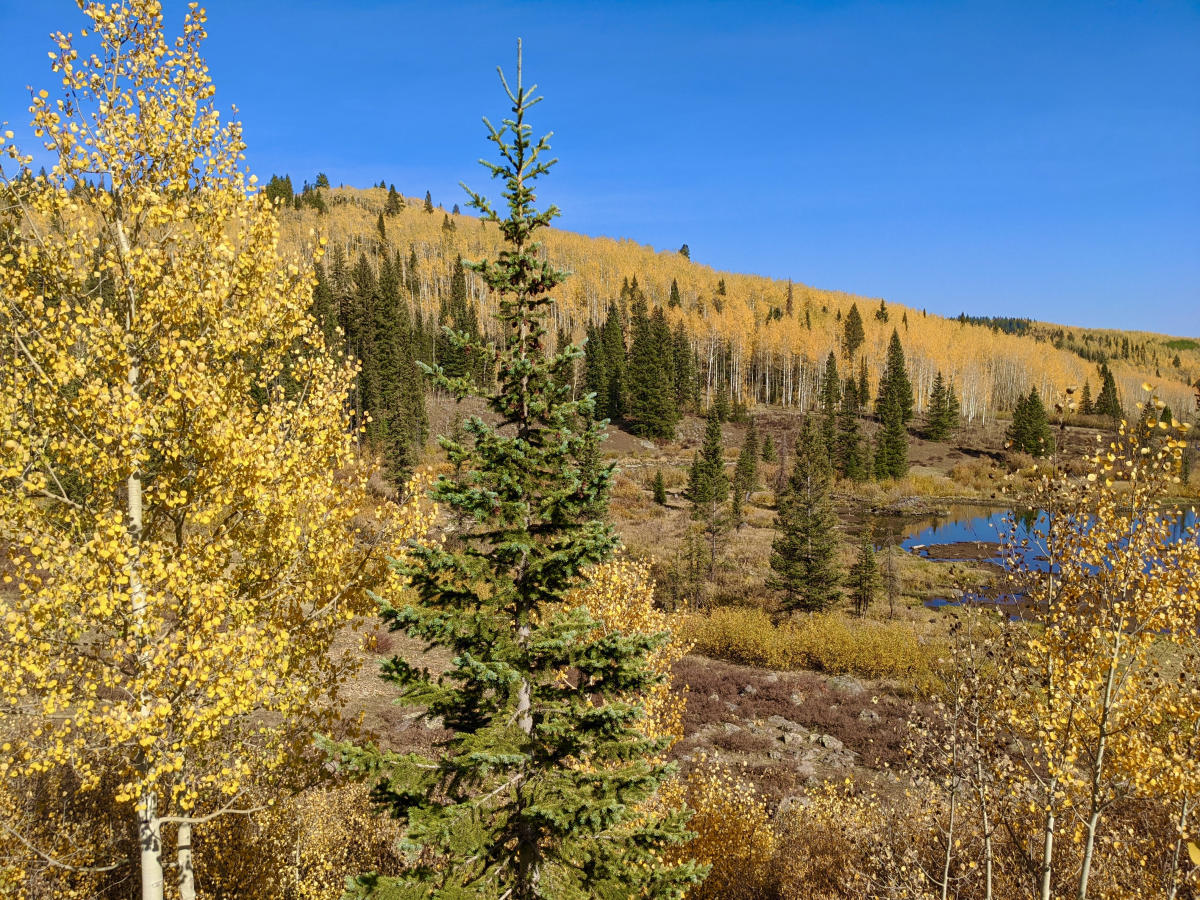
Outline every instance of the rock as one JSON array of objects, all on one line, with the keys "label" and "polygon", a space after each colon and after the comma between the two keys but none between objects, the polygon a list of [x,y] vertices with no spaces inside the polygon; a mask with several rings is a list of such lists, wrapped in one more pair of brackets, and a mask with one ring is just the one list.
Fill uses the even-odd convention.
[{"label": "rock", "polygon": [[856,695],[864,692],[865,688],[859,680],[847,675],[840,675],[829,679],[827,683],[829,689],[845,694]]},{"label": "rock", "polygon": [[738,704],[731,701],[726,701],[725,705],[728,711],[732,712],[736,712],[738,709]]},{"label": "rock", "polygon": [[738,732],[742,729],[737,724],[729,722],[723,724],[724,732],[729,733]]},{"label": "rock", "polygon": [[773,684],[779,682],[779,676],[777,672],[772,672],[763,679],[765,683]]},{"label": "rock", "polygon": [[720,699],[719,695],[715,692],[709,695],[708,699],[712,701],[719,701]]},{"label": "rock", "polygon": [[744,695],[756,695],[758,692],[757,688],[751,684],[746,684],[741,689],[740,693]]},{"label": "rock", "polygon": [[444,726],[444,720],[440,715],[435,717],[424,719],[424,727],[429,730],[441,730]]},{"label": "rock", "polygon": [[873,709],[869,708],[865,708],[859,712],[858,719],[862,721],[878,722],[881,718],[879,713]]},{"label": "rock", "polygon": [[828,734],[819,736],[818,741],[823,748],[833,750],[844,750],[844,744],[834,736]]},{"label": "rock", "polygon": [[778,760],[782,759],[782,753],[778,750],[770,750],[767,757],[773,760]]},{"label": "rock", "polygon": [[785,744],[790,745],[799,744],[803,742],[807,742],[807,735],[791,731],[785,732],[780,737]]},{"label": "rock", "polygon": [[776,714],[771,716],[767,720],[768,724],[780,730],[794,732],[803,732],[807,730],[797,723]]},{"label": "rock", "polygon": [[806,695],[801,692],[793,692],[790,697],[792,703],[798,706],[803,704],[806,699]]}]

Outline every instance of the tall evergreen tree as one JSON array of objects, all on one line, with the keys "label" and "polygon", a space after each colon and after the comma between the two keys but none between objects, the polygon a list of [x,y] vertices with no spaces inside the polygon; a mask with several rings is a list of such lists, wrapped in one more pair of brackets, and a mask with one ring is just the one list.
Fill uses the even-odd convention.
[{"label": "tall evergreen tree", "polygon": [[856,304],[853,303],[844,321],[842,345],[846,358],[852,361],[858,349],[865,342],[865,333],[862,320]]},{"label": "tall evergreen tree", "polygon": [[1045,407],[1035,387],[1031,387],[1029,393],[1018,398],[1007,437],[1012,449],[1038,457],[1050,454],[1054,448],[1053,434]]},{"label": "tall evergreen tree", "polygon": [[859,482],[866,480],[869,476],[869,462],[859,423],[857,389],[854,379],[847,378],[838,421],[837,448],[836,456],[838,475]]},{"label": "tall evergreen tree", "polygon": [[926,433],[930,440],[945,441],[958,425],[958,402],[952,386],[947,386],[940,369],[936,375],[931,392],[926,419]]},{"label": "tall evergreen tree", "polygon": [[[557,212],[534,210],[532,181],[551,167],[539,157],[549,145],[532,139],[524,117],[531,104],[518,72],[512,116],[499,130],[488,127],[502,160],[489,168],[505,182],[510,214],[500,225],[509,245],[498,261],[475,266],[486,286],[502,299],[498,315],[502,336],[498,387],[487,399],[497,425],[473,417],[464,424],[465,440],[442,439],[457,472],[439,477],[432,494],[440,503],[478,523],[454,549],[438,543],[413,548],[402,566],[420,603],[382,606],[387,624],[431,645],[447,646],[453,661],[438,677],[395,656],[385,665],[385,677],[399,686],[404,701],[421,706],[450,732],[436,754],[400,753],[342,745],[340,762],[372,779],[374,799],[405,823],[408,847],[421,853],[420,863],[399,876],[360,876],[350,890],[360,896],[503,897],[513,900],[595,896],[679,897],[696,876],[695,866],[664,863],[663,851],[686,836],[683,814],[655,812],[645,804],[670,770],[657,760],[664,743],[645,737],[639,727],[644,711],[636,698],[656,681],[646,659],[663,637],[603,630],[582,606],[568,610],[562,602],[589,566],[611,558],[617,543],[610,527],[591,514],[608,494],[612,468],[585,469],[580,462],[600,438],[596,427],[578,427],[590,418],[590,400],[573,401],[558,376],[573,353],[546,358],[541,344],[551,288],[564,277],[543,260],[535,235]],[[433,371],[444,387],[464,396],[464,381]],[[486,199],[472,192],[472,204],[494,222],[500,220]]]},{"label": "tall evergreen tree", "polygon": [[394,185],[389,186],[387,196],[384,207],[384,214],[390,217],[394,217],[400,213],[404,207],[403,197],[398,193]]},{"label": "tall evergreen tree", "polygon": [[870,400],[870,385],[867,364],[865,354],[860,361],[860,370],[859,374],[857,399],[860,409],[865,409],[869,408]]},{"label": "tall evergreen tree", "polygon": [[1107,364],[1101,363],[1100,374],[1102,381],[1101,391],[1094,405],[1095,414],[1108,417],[1115,422],[1120,421],[1125,415],[1118,395],[1114,377]]},{"label": "tall evergreen tree", "polygon": [[424,200],[423,209],[424,212],[430,214],[434,213],[434,208],[430,192],[427,190]]},{"label": "tall evergreen tree", "polygon": [[674,367],[674,379],[677,410],[682,411],[696,406],[697,367],[695,355],[682,322],[676,324],[672,339],[672,360]]},{"label": "tall evergreen tree", "polygon": [[860,617],[864,616],[877,595],[880,585],[880,576],[873,543],[873,530],[869,526],[863,530],[857,558],[850,571],[849,584],[851,597],[854,604],[855,613]]},{"label": "tall evergreen tree", "polygon": [[1089,416],[1094,414],[1094,409],[1090,381],[1085,381],[1081,394],[1079,409],[1080,414]]},{"label": "tall evergreen tree", "polygon": [[740,494],[743,498],[755,489],[757,482],[758,462],[760,449],[754,419],[750,418],[744,439],[734,471],[733,488],[735,493]]},{"label": "tall evergreen tree", "polygon": [[876,479],[902,478],[908,471],[908,437],[904,422],[902,405],[899,397],[895,391],[881,389],[879,414],[881,419],[881,427],[877,434],[876,447],[873,459],[873,472]]},{"label": "tall evergreen tree", "polygon": [[608,417],[615,420],[623,418],[626,411],[626,350],[623,317],[616,303],[610,303],[607,318],[600,333],[604,346],[606,369],[608,380],[605,404]]},{"label": "tall evergreen tree", "polygon": [[841,576],[837,561],[837,519],[831,498],[832,474],[828,457],[814,417],[808,416],[796,449],[794,466],[786,487],[779,499],[776,526],[777,535],[773,542],[770,563],[775,573],[770,583],[784,592],[783,606],[788,610],[819,611],[830,609],[839,600]]},{"label": "tall evergreen tree", "polygon": [[905,356],[897,330],[893,329],[887,353],[884,370],[878,389],[877,402],[877,411],[882,417],[882,409],[885,403],[894,402],[901,412],[901,425],[905,425],[912,419],[914,403],[913,388],[907,372]]},{"label": "tall evergreen tree", "polygon": [[639,291],[635,296],[631,311],[631,341],[627,370],[628,421],[632,432],[641,436],[668,439],[673,437],[678,419],[673,365],[671,360],[672,344],[671,335],[661,308],[656,309],[653,315],[648,315],[646,298]]},{"label": "tall evergreen tree", "polygon": [[837,423],[841,386],[835,355],[831,350],[827,357],[824,374],[822,378],[820,395],[822,415],[821,428],[822,438],[831,461],[836,458],[837,442]]},{"label": "tall evergreen tree", "polygon": [[665,482],[661,468],[656,473],[652,485],[652,495],[655,503],[662,506],[667,506],[667,500]]},{"label": "tall evergreen tree", "polygon": [[763,462],[774,462],[777,458],[777,454],[771,433],[769,432],[763,437],[761,452],[761,457]]},{"label": "tall evergreen tree", "polygon": [[681,304],[681,297],[676,278],[672,278],[668,303],[668,307],[673,309],[679,307]]},{"label": "tall evergreen tree", "polygon": [[689,477],[688,498],[691,504],[691,517],[695,520],[701,522],[710,546],[710,571],[715,567],[720,539],[728,528],[729,522],[724,510],[724,505],[729,495],[730,485],[724,462],[721,421],[714,411],[710,410],[707,420],[704,442],[701,449],[695,456]]},{"label": "tall evergreen tree", "polygon": [[595,415],[600,419],[611,419],[611,414],[608,407],[609,391],[609,379],[606,348],[600,329],[593,325],[588,325],[584,350],[584,381],[586,391],[595,395]]}]

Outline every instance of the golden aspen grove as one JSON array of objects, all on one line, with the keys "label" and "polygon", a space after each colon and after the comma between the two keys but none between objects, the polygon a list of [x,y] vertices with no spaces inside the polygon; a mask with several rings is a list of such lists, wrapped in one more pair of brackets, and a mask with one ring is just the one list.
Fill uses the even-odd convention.
[{"label": "golden aspen grove", "polygon": [[471,190],[449,212],[421,185],[340,185],[251,175],[242,125],[219,109],[204,52],[209,20],[203,7],[144,0],[78,0],[48,44],[51,81],[30,91],[28,139],[0,122],[0,898],[94,900],[1016,900],[1200,898],[1200,447],[1200,338],[987,315],[939,316],[914,306],[709,266],[679,252],[552,227],[558,208],[540,199],[558,174],[522,44],[478,136],[493,196]]}]

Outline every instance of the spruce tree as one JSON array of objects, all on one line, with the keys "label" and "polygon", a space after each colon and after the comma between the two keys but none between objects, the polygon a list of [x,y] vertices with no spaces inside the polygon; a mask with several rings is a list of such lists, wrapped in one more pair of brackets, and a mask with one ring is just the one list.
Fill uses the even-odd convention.
[{"label": "spruce tree", "polygon": [[873,543],[872,529],[868,526],[863,532],[860,543],[858,556],[849,573],[849,582],[850,592],[856,614],[860,617],[864,616],[877,595],[880,584],[880,576]]},{"label": "spruce tree", "polygon": [[900,411],[902,425],[906,425],[912,417],[914,401],[912,384],[907,373],[905,356],[897,330],[893,329],[887,353],[884,371],[879,384],[877,400],[877,412],[882,418],[885,403],[894,402]]},{"label": "spruce tree", "polygon": [[865,354],[860,361],[860,369],[858,383],[858,390],[857,399],[860,409],[868,409],[870,402],[870,385],[867,364]]},{"label": "spruce tree", "polygon": [[831,461],[836,458],[837,444],[837,424],[841,385],[835,355],[831,350],[826,360],[824,375],[821,382],[820,400],[822,413],[821,430],[822,438]]},{"label": "spruce tree", "polygon": [[869,464],[858,418],[858,403],[856,382],[852,379],[847,379],[838,421],[837,448],[836,456],[838,475],[857,482],[865,481],[869,476]]},{"label": "spruce tree", "polygon": [[936,441],[944,441],[948,438],[955,423],[956,414],[952,412],[951,402],[953,393],[947,386],[940,370],[938,370],[931,392],[926,419],[926,433],[929,439]]},{"label": "spruce tree", "polygon": [[728,527],[728,519],[724,511],[724,505],[729,496],[730,484],[725,468],[722,439],[721,421],[714,410],[710,410],[706,424],[705,438],[701,449],[695,456],[689,477],[688,498],[691,504],[691,518],[701,523],[710,546],[710,573],[715,567],[720,540]]},{"label": "spruce tree", "polygon": [[434,213],[434,208],[430,192],[427,190],[424,200],[423,209],[424,212],[430,214]]},{"label": "spruce tree", "polygon": [[652,493],[654,502],[659,505],[666,506],[667,502],[665,483],[662,471],[660,469],[656,471],[652,486]]},{"label": "spruce tree", "polygon": [[626,350],[624,334],[623,318],[616,303],[610,303],[607,317],[601,332],[601,337],[604,347],[607,381],[605,407],[609,418],[616,420],[625,417],[627,393],[626,384]]},{"label": "spruce tree", "polygon": [[1085,381],[1082,391],[1078,409],[1080,414],[1089,416],[1094,414],[1094,409],[1090,385],[1090,381]]},{"label": "spruce tree", "polygon": [[394,184],[389,186],[384,208],[384,214],[389,217],[393,217],[399,214],[405,205],[402,197],[397,191]]},{"label": "spruce tree", "polygon": [[[504,182],[509,215],[502,221],[485,198],[471,191],[471,204],[500,225],[508,246],[498,259],[472,265],[500,301],[499,380],[488,400],[496,425],[474,416],[464,424],[464,440],[442,439],[456,472],[439,477],[431,493],[440,504],[476,523],[453,547],[439,543],[413,547],[400,566],[419,602],[381,606],[389,627],[449,651],[450,667],[439,676],[395,656],[384,665],[384,676],[399,686],[403,702],[420,705],[449,732],[434,755],[340,746],[340,763],[373,781],[373,798],[405,825],[404,848],[419,862],[398,876],[361,875],[349,888],[352,895],[452,898],[679,897],[696,878],[696,866],[664,863],[663,851],[686,837],[684,812],[659,812],[646,805],[670,770],[658,760],[664,744],[642,735],[640,695],[656,681],[646,657],[664,637],[604,631],[582,606],[567,610],[562,601],[590,566],[611,558],[617,543],[611,528],[592,513],[606,502],[612,467],[581,464],[601,437],[590,421],[591,400],[573,401],[559,376],[574,351],[547,358],[541,348],[550,290],[564,278],[544,260],[534,233],[550,223],[557,209],[535,210],[532,181],[549,169],[546,138],[534,141],[524,117],[534,101],[522,85],[519,62],[512,117],[497,129],[486,123],[502,160],[487,167]],[[461,397],[468,392],[462,380],[433,369],[434,378]]]},{"label": "spruce tree", "polygon": [[772,462],[776,461],[777,455],[771,434],[768,432],[764,437],[762,444],[761,457],[763,462]]},{"label": "spruce tree", "polygon": [[608,407],[609,381],[605,345],[599,328],[589,324],[584,349],[584,381],[586,391],[595,395],[594,401],[595,415],[600,419],[606,420],[612,418]]},{"label": "spruce tree", "polygon": [[754,419],[750,418],[740,453],[735,467],[733,485],[734,491],[744,497],[755,489],[757,481],[759,446]]},{"label": "spruce tree", "polygon": [[858,349],[865,342],[865,333],[862,320],[855,302],[844,320],[842,346],[847,359],[852,361]]},{"label": "spruce tree", "polygon": [[832,475],[828,457],[814,417],[808,416],[796,450],[794,466],[786,487],[779,499],[776,530],[770,561],[774,574],[769,584],[784,592],[783,605],[786,609],[814,612],[830,609],[841,596],[839,588],[841,577],[837,562],[837,519],[831,497]]},{"label": "spruce tree", "polygon": [[1007,434],[1008,440],[1012,449],[1038,457],[1050,454],[1054,448],[1053,434],[1045,407],[1035,387],[1031,387],[1029,393],[1019,397],[1014,410],[1011,424]]},{"label": "spruce tree", "polygon": [[876,449],[873,461],[873,471],[876,479],[901,478],[908,472],[908,436],[905,428],[901,403],[896,393],[889,391],[881,394],[880,417],[883,423],[877,435]]},{"label": "spruce tree", "polygon": [[681,304],[681,299],[677,281],[674,277],[671,284],[668,303],[668,307],[673,309],[679,307]]},{"label": "spruce tree", "polygon": [[1125,415],[1118,395],[1114,377],[1107,364],[1102,363],[1100,369],[1102,383],[1101,390],[1094,405],[1095,414],[1110,418],[1114,423],[1120,421]]},{"label": "spruce tree", "polygon": [[682,322],[676,325],[672,338],[672,361],[674,368],[674,379],[677,409],[681,412],[696,405],[697,368],[695,355]]},{"label": "spruce tree", "polygon": [[661,308],[656,309],[653,316],[647,314],[647,302],[639,290],[631,309],[630,331],[632,336],[627,371],[628,421],[632,432],[641,436],[663,439],[673,438],[678,417],[675,390],[671,335]]}]

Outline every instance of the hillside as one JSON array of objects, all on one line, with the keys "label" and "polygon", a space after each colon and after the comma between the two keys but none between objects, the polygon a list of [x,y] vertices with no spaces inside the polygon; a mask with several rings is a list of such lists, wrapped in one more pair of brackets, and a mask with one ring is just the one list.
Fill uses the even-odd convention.
[{"label": "hillside", "polygon": [[[941,370],[957,388],[966,422],[987,422],[1010,410],[1019,395],[1033,385],[1050,401],[1065,400],[1067,389],[1090,381],[1093,397],[1098,389],[1097,361],[1107,359],[1123,402],[1130,412],[1147,380],[1177,415],[1195,410],[1193,386],[1200,377],[1200,341],[1144,332],[1127,332],[1006,319],[961,321],[886,302],[886,320],[876,316],[881,300],[758,276],[718,271],[680,255],[627,240],[595,238],[550,228],[544,243],[550,260],[572,274],[558,293],[555,324],[580,340],[587,326],[601,322],[624,281],[635,278],[652,305],[664,306],[672,326],[683,321],[701,364],[703,401],[724,384],[734,399],[752,405],[770,402],[805,409],[814,402],[824,357],[841,346],[842,318],[856,304],[863,320],[866,341],[857,355],[866,361],[872,385],[878,382],[891,329],[899,330],[921,413],[936,373]],[[442,298],[449,294],[453,260],[494,256],[501,244],[497,227],[467,215],[423,211],[421,199],[408,197],[402,209],[385,219],[385,241],[405,259],[415,251],[420,308],[436,315]],[[320,190],[327,212],[318,212],[308,204],[282,210],[282,241],[294,248],[309,242],[315,229],[352,262],[361,252],[374,257],[382,247],[377,224],[387,198],[387,189],[338,188]],[[488,295],[476,277],[468,272],[466,288],[484,328],[493,327]],[[672,282],[678,286],[679,305],[669,306]]]}]

